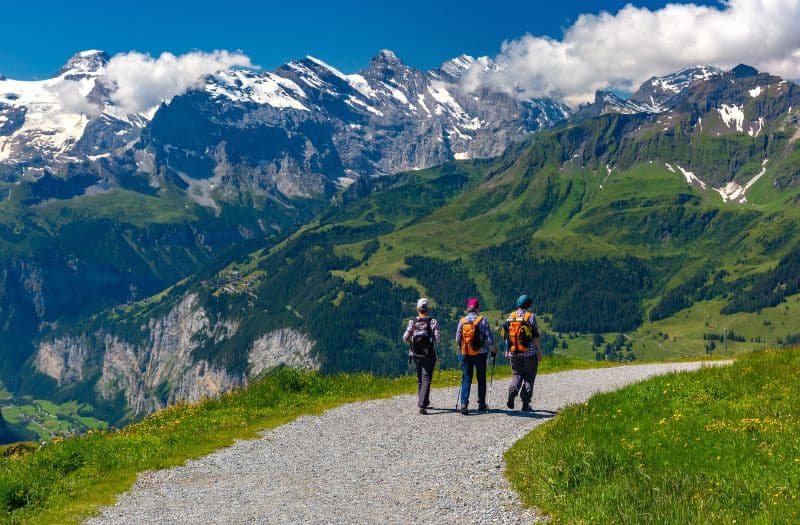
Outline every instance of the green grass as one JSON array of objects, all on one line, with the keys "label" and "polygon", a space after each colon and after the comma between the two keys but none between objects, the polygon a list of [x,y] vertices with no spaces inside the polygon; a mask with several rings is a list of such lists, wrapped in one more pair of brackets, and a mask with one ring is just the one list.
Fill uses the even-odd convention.
[{"label": "green grass", "polygon": [[[100,506],[113,503],[116,494],[128,489],[140,471],[170,467],[229,445],[238,439],[256,438],[258,431],[286,423],[301,415],[317,414],[343,403],[413,392],[416,388],[416,377],[380,378],[365,374],[328,376],[317,373],[281,369],[246,389],[226,394],[216,400],[209,400],[193,405],[180,405],[164,410],[119,430],[91,431],[83,436],[65,439],[58,438],[35,452],[18,459],[0,458],[0,523],[77,523],[94,513]],[[563,358],[546,358],[539,369],[544,373],[572,369],[602,366],[589,361]],[[460,377],[458,370],[436,371],[434,386],[457,385]],[[509,366],[497,366],[496,377],[510,375]]]},{"label": "green grass", "polygon": [[587,402],[564,410],[555,420],[534,430],[506,452],[509,478],[528,506],[536,506],[550,515],[555,523],[800,523],[800,407],[795,398],[800,386],[800,349],[756,352],[739,359],[734,365],[660,377],[615,392],[594,397]]}]

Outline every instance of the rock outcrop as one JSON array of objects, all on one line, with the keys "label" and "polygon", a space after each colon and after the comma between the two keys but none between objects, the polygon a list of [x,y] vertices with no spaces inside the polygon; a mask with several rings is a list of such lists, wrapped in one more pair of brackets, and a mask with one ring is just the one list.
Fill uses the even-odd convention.
[{"label": "rock outcrop", "polygon": [[247,384],[251,379],[274,367],[285,365],[297,368],[316,369],[318,364],[311,353],[315,343],[299,330],[286,328],[272,331],[261,336],[246,350],[249,370],[233,372],[206,359],[198,359],[192,354],[203,337],[221,341],[236,334],[237,324],[230,321],[212,321],[203,308],[199,307],[197,295],[189,294],[162,317],[151,319],[143,329],[144,340],[132,342],[103,331],[77,336],[65,336],[41,343],[33,361],[37,371],[54,379],[59,387],[93,379],[91,371],[101,370],[93,389],[100,398],[110,401],[122,394],[129,409],[136,415],[143,415],[178,402],[193,402],[205,397],[212,397]]}]

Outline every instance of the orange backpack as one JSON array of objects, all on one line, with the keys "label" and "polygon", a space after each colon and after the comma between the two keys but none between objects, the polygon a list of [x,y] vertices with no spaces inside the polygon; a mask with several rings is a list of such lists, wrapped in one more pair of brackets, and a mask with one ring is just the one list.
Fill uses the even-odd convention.
[{"label": "orange backpack", "polygon": [[505,337],[508,342],[508,349],[512,352],[526,352],[530,350],[530,344],[533,337],[532,330],[529,321],[532,314],[526,311],[521,317],[516,312],[512,313],[505,324],[508,328],[505,328]]},{"label": "orange backpack", "polygon": [[461,339],[461,349],[462,355],[478,355],[484,344],[482,334],[479,328],[479,325],[483,319],[483,316],[478,316],[471,322],[468,321],[466,317],[462,318]]}]

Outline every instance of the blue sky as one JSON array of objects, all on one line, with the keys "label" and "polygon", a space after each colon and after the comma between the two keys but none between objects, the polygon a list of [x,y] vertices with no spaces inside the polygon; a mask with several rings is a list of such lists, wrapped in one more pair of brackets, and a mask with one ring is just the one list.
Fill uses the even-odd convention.
[{"label": "blue sky", "polygon": [[[242,50],[256,64],[269,70],[288,60],[312,54],[347,72],[360,70],[380,48],[391,48],[408,64],[427,69],[459,53],[495,56],[504,40],[515,39],[527,33],[556,38],[583,12],[618,11],[628,0],[608,0],[593,2],[560,1],[556,2],[497,0],[374,2],[343,0],[332,2],[222,2],[180,2],[143,0],[127,2],[107,2],[80,0],[76,2],[5,1],[0,14],[0,74],[19,79],[46,78],[53,74],[73,52],[84,49],[102,48],[111,54],[135,50],[157,55],[164,51],[181,53],[192,50]],[[667,1],[633,1],[636,6],[656,9],[663,7]],[[720,5],[714,0],[698,4]]]}]

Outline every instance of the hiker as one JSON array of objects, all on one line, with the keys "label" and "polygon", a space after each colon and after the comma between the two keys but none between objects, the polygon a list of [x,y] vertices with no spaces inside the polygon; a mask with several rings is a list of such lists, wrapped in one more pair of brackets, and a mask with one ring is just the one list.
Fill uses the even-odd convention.
[{"label": "hiker", "polygon": [[530,310],[532,303],[531,298],[524,294],[517,299],[517,308],[502,325],[501,332],[505,339],[507,347],[506,356],[510,362],[512,370],[512,379],[509,387],[507,405],[508,409],[514,409],[516,396],[519,394],[522,401],[522,411],[527,412],[533,411],[531,404],[534,383],[540,361],[542,357],[540,335],[535,315]]},{"label": "hiker", "polygon": [[467,301],[467,314],[459,321],[456,333],[456,341],[461,351],[462,384],[460,392],[461,414],[467,416],[470,391],[474,370],[477,374],[478,392],[478,411],[489,411],[486,402],[486,375],[487,357],[490,350],[494,357],[497,353],[497,347],[495,346],[488,321],[479,312],[480,306],[477,299],[472,298]]},{"label": "hiker", "polygon": [[409,345],[409,356],[415,363],[418,382],[418,405],[420,414],[427,414],[427,408],[430,404],[430,389],[433,373],[437,359],[435,346],[440,340],[439,326],[436,319],[428,317],[428,298],[420,298],[416,305],[417,317],[409,320],[407,328],[403,336],[403,341]]}]

